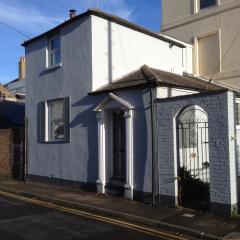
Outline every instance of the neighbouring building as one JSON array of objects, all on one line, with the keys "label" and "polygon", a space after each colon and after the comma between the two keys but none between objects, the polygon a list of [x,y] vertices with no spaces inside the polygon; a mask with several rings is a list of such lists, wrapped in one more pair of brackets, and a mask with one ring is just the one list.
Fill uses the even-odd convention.
[{"label": "neighbouring building", "polygon": [[240,90],[240,51],[239,47],[240,41],[239,26],[238,22],[240,21],[240,4],[239,0],[162,0],[162,24],[161,31],[162,33],[194,45],[193,57],[194,69],[194,74],[198,76],[203,76],[207,79],[212,79],[236,88]]},{"label": "neighbouring building", "polygon": [[15,92],[10,91],[7,87],[0,84],[0,153],[0,178],[10,178],[14,179],[23,180],[25,176],[25,127],[25,104],[22,100],[22,97],[17,96]]},{"label": "neighbouring building", "polygon": [[0,178],[4,177],[5,178],[24,179],[24,140],[25,142],[24,135],[25,137],[24,128],[24,124],[25,108],[24,103],[18,102],[15,96],[10,92],[2,85],[0,85],[0,153]]},{"label": "neighbouring building", "polygon": [[[214,212],[224,215],[230,215],[237,211],[238,198],[237,179],[237,151],[236,130],[239,123],[239,110],[235,112],[239,95],[237,90],[192,75],[192,46],[150,31],[118,17],[96,10],[91,9],[77,16],[72,11],[70,19],[50,30],[23,43],[26,55],[26,73],[27,93],[26,97],[27,143],[27,176],[29,181],[33,181],[79,187],[104,193],[121,195],[129,199],[141,199],[151,195],[163,204],[181,204],[187,201],[185,195],[198,186],[206,193],[202,198]],[[187,187],[181,183],[186,175],[190,176],[195,187]],[[189,194],[193,200],[199,199],[199,195]]]},{"label": "neighbouring building", "polygon": [[18,69],[19,74],[18,78],[12,81],[11,81],[4,85],[18,100],[22,100],[24,101],[26,93],[26,84],[25,80],[26,70],[25,57],[20,57],[18,65]]},{"label": "neighbouring building", "polygon": [[1,84],[0,85],[0,102],[1,100],[12,101],[17,101],[17,99],[14,94],[11,93],[6,87]]},{"label": "neighbouring building", "polygon": [[25,109],[25,104],[21,102],[11,101],[1,99],[0,102],[0,153],[1,151],[0,158],[0,178],[10,178],[14,179],[23,180],[25,172],[25,147],[24,149],[25,141],[25,131],[24,127]]}]

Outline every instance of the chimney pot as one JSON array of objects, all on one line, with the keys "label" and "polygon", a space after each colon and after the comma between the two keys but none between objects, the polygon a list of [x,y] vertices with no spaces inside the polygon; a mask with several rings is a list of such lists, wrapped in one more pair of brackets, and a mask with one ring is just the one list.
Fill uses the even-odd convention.
[{"label": "chimney pot", "polygon": [[76,10],[75,9],[71,9],[70,11],[69,9],[69,13],[70,19],[74,17],[76,17]]}]

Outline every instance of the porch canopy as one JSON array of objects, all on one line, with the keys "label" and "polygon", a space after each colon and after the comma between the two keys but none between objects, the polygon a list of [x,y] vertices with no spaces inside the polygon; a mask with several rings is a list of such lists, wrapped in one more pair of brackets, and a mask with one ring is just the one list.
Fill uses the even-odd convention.
[{"label": "porch canopy", "polygon": [[155,86],[170,87],[182,88],[197,91],[201,93],[213,92],[228,91],[237,91],[237,90],[222,84],[216,82],[212,80],[207,80],[203,78],[192,76],[194,75],[185,74],[181,75],[164,71],[162,70],[151,68],[147,65],[143,65],[143,66],[136,70],[112,82],[101,87],[90,93],[91,94],[95,94],[103,92],[110,92],[119,89],[134,88],[142,86],[146,86],[151,85]]}]

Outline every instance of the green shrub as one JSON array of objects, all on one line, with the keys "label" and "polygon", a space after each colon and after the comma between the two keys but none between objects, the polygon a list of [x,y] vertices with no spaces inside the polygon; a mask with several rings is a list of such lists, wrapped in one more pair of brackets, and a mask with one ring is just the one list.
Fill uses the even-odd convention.
[{"label": "green shrub", "polygon": [[204,182],[199,179],[193,177],[190,173],[185,167],[181,167],[179,170],[179,200],[181,204],[184,203],[203,202],[208,203],[209,201],[209,183]]}]

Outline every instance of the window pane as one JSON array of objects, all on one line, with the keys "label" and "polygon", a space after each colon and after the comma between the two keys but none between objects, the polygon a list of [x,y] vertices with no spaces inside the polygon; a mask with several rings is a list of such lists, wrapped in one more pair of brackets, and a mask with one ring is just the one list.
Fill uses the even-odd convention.
[{"label": "window pane", "polygon": [[61,101],[58,101],[51,103],[51,111],[52,119],[56,119],[63,118],[63,102]]},{"label": "window pane", "polygon": [[50,65],[53,66],[54,64],[54,55],[52,54],[50,54]]},{"label": "window pane", "polygon": [[53,50],[61,48],[60,47],[60,38],[58,37],[51,40],[51,49]]},{"label": "window pane", "polygon": [[60,64],[60,60],[61,62],[60,57],[60,49],[58,49],[54,54],[54,65]]},{"label": "window pane", "polygon": [[52,123],[52,128],[51,126],[52,130],[51,128],[52,132],[52,139],[63,139],[64,137],[64,124],[63,120],[53,120]]},{"label": "window pane", "polygon": [[200,0],[200,9],[206,8],[212,6],[216,5],[216,0]]},{"label": "window pane", "polygon": [[62,100],[56,100],[58,101],[51,102],[48,104],[49,112],[49,123],[48,121],[49,127],[49,136],[50,140],[61,139],[65,138],[64,137],[64,127],[65,129],[64,122],[64,101]]},{"label": "window pane", "polygon": [[237,110],[236,115],[237,113],[237,118],[236,116],[237,120],[236,118],[237,124],[238,125],[240,125],[240,103],[237,103],[236,106]]},{"label": "window pane", "polygon": [[48,50],[49,50],[48,55],[48,62],[49,66],[52,66],[59,65],[61,61],[61,57],[60,42],[60,38],[58,35],[57,37],[50,39]]}]

